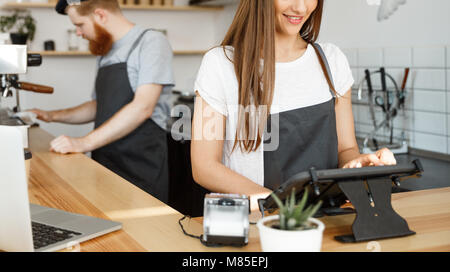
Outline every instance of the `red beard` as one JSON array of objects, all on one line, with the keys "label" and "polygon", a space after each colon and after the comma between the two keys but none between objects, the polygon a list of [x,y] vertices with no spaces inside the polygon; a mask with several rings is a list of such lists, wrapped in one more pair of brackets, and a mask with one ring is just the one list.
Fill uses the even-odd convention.
[{"label": "red beard", "polygon": [[99,56],[104,56],[109,52],[112,47],[113,43],[113,39],[111,34],[108,32],[102,27],[95,23],[94,24],[94,28],[95,34],[96,36],[94,40],[89,40],[89,49],[92,54]]}]

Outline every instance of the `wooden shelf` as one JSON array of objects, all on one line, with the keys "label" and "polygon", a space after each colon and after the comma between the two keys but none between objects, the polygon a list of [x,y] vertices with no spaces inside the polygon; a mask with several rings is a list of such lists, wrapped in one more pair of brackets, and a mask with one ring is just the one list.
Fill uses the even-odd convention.
[{"label": "wooden shelf", "polygon": [[207,50],[187,50],[183,51],[174,51],[174,55],[202,55],[206,54]]},{"label": "wooden shelf", "polygon": [[[88,51],[33,51],[28,53],[39,54],[42,56],[51,56],[60,57],[81,56],[94,56]],[[204,50],[187,50],[183,51],[179,50],[181,51],[174,51],[174,55],[180,56],[195,55],[202,55],[206,53],[208,51]]]},{"label": "wooden shelf", "polygon": [[[169,6],[147,5],[121,5],[121,8],[125,10],[143,10],[166,11],[214,11],[223,10],[223,6]],[[1,8],[4,9],[15,9],[38,8],[54,8],[56,4],[54,3],[40,3],[24,2],[22,3],[10,2],[2,5]]]},{"label": "wooden shelf", "polygon": [[35,54],[39,54],[42,56],[93,56],[90,52],[86,51],[33,51],[28,53]]}]

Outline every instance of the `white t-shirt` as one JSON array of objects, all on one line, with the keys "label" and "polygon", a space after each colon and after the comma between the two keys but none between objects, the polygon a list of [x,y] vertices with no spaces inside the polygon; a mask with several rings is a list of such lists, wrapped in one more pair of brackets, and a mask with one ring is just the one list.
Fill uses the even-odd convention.
[{"label": "white t-shirt", "polygon": [[[206,53],[202,61],[195,84],[195,89],[199,94],[212,108],[226,117],[226,137],[223,150],[223,162],[225,166],[264,187],[264,162],[263,143],[256,151],[249,153],[242,152],[238,147],[232,152],[236,132],[238,111],[238,83],[233,64],[227,57],[231,59],[233,50],[230,46],[226,48],[227,52],[226,56],[222,47],[217,47]],[[275,72],[275,85],[273,101],[271,108],[271,114],[292,110],[315,105],[329,101],[332,97],[330,90],[314,48],[309,44],[304,54],[299,58],[291,62],[283,63],[276,63]],[[330,43],[320,43],[329,64],[333,79],[335,88],[339,95],[343,95],[350,89],[354,82],[352,74],[346,57],[338,47]]]}]

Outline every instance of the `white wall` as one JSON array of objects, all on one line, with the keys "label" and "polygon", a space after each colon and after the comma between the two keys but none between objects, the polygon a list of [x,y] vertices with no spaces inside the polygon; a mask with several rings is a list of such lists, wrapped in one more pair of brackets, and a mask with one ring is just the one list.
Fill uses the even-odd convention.
[{"label": "white wall", "polygon": [[[328,0],[326,3],[321,34],[319,40],[338,44],[347,56],[357,85],[364,76],[364,70],[367,68],[373,72],[383,65],[400,85],[405,67],[412,67],[407,87],[406,110],[396,118],[394,135],[398,138],[403,130],[410,146],[420,149],[450,154],[450,97],[448,93],[450,89],[450,45],[450,18],[447,14],[450,10],[450,1],[444,0],[407,0],[406,4],[401,6],[387,21],[377,22],[377,6],[369,6],[365,0]],[[353,95],[357,135],[363,137],[373,129],[369,113],[369,108],[365,102],[356,100],[356,88]],[[382,130],[376,135],[379,140],[386,140],[390,131]],[[376,87],[380,88],[379,77],[374,79]],[[379,108],[376,115],[381,119],[382,115]]]},{"label": "white wall", "polygon": [[406,5],[401,5],[397,11],[386,21],[378,22],[376,19],[378,7],[368,5],[366,0],[325,0],[325,9],[324,13],[320,39],[333,42],[342,47],[353,47],[357,48],[362,47],[417,46],[430,46],[435,45],[450,44],[450,31],[447,30],[450,25],[450,16],[448,16],[450,9],[450,1],[446,0],[407,0]]},{"label": "white wall", "polygon": [[[450,44],[450,16],[448,16],[450,9],[450,1],[446,0],[407,0],[406,5],[401,5],[397,11],[387,20],[380,22],[377,21],[377,16],[378,6],[369,5],[366,0],[325,0],[324,12],[322,22],[321,33],[318,40],[332,42],[344,48],[349,48],[387,46],[428,46],[435,45]],[[220,15],[216,30],[217,30],[216,37],[220,40],[223,36],[232,20],[237,6],[235,3],[234,5],[226,7]]]},{"label": "white wall", "polygon": [[227,31],[233,20],[237,7],[239,0],[232,0],[234,1],[232,4],[225,6],[223,11],[217,16],[215,26],[215,40],[216,45],[220,44],[224,38],[225,35]]}]

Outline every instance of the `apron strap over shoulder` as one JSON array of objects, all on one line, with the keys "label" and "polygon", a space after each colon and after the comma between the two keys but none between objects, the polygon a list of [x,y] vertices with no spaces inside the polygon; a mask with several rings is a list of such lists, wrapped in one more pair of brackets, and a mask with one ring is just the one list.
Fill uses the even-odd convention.
[{"label": "apron strap over shoulder", "polygon": [[151,30],[153,29],[147,29],[143,31],[135,41],[131,47],[127,55],[125,63],[126,62],[127,62],[132,52],[133,52],[140,42],[145,34],[146,33]]},{"label": "apron strap over shoulder", "polygon": [[[325,66],[326,70],[324,73],[326,72],[330,80],[333,87],[334,89],[334,82],[330,67],[324,52],[320,45],[317,43],[311,43],[315,50],[318,54],[318,56],[323,62]],[[335,95],[330,86],[330,91],[333,97],[336,98],[336,95]]]},{"label": "apron strap over shoulder", "polygon": [[[125,60],[125,63],[127,63],[129,58],[131,54],[135,49],[138,45],[139,43],[142,39],[145,33],[154,29],[147,29],[143,31],[135,41],[131,47],[127,54],[127,56]],[[103,56],[101,56],[98,62],[99,65],[103,59]]]}]

